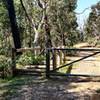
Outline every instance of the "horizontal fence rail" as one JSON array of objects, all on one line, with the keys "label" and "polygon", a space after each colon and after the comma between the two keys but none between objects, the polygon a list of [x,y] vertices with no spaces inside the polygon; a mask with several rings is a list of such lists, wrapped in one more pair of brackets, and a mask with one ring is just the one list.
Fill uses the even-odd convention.
[{"label": "horizontal fence rail", "polygon": [[40,50],[42,48],[38,47],[36,48],[24,48],[16,49],[16,52],[22,52],[29,51]]},{"label": "horizontal fence rail", "polygon": [[99,51],[100,51],[100,48],[48,48],[46,49],[50,51],[54,50],[58,50],[69,51],[96,51],[94,52]]}]

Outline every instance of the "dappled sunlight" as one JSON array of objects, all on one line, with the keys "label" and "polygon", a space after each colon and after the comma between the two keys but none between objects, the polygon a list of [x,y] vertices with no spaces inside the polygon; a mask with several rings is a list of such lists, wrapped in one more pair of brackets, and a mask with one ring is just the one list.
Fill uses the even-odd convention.
[{"label": "dappled sunlight", "polygon": [[[98,80],[94,78],[94,80],[93,78],[87,79],[89,78],[79,77],[74,78],[76,77],[64,78],[65,77],[60,78],[62,77],[53,79],[52,78],[48,80],[43,77],[37,77],[31,76],[27,77],[23,76],[24,77],[20,76],[22,77],[16,77],[16,78],[2,83],[2,80],[0,83],[2,86],[1,88],[0,86],[0,90],[3,90],[1,91],[0,92],[0,97],[4,98],[5,99],[11,100],[15,99],[19,99],[23,100],[26,99],[30,99],[37,98],[37,100],[40,100],[41,97],[42,99],[49,98],[46,100],[50,100],[56,98],[60,98],[60,100],[62,100],[60,96],[62,96],[64,100],[67,100],[64,98],[72,98],[76,97],[78,99],[80,96],[82,92],[83,96],[86,95],[88,95],[91,91],[91,93],[97,91],[99,88],[100,84]],[[91,82],[94,81],[92,80],[96,81],[98,82]],[[89,81],[84,81],[87,80]],[[5,85],[2,85],[3,84]],[[85,92],[86,91],[88,92]],[[91,95],[90,96],[91,98]]]},{"label": "dappled sunlight", "polygon": [[100,100],[100,1],[98,0],[40,0],[1,0],[0,3],[0,100]]}]

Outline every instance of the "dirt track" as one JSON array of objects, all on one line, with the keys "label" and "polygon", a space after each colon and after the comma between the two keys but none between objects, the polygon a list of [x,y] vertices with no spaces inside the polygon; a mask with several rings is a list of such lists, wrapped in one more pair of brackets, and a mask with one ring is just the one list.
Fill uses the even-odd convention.
[{"label": "dirt track", "polygon": [[[21,76],[19,77],[6,82],[0,81],[0,100],[100,100],[100,77],[54,77],[51,79],[47,79],[42,76],[43,77],[29,76]],[[78,74],[87,74],[100,75],[100,54],[94,57],[89,58],[78,63],[73,67],[72,68],[71,73]],[[81,58],[79,57],[70,57],[71,61]],[[87,53],[86,55],[88,55]]]},{"label": "dirt track", "polygon": [[0,100],[100,100],[100,77],[99,79],[93,78],[75,77],[65,78],[67,77],[59,78],[53,78],[48,80],[42,77],[35,77],[23,76],[25,77],[21,77],[8,81],[9,82],[4,82],[0,81]]}]

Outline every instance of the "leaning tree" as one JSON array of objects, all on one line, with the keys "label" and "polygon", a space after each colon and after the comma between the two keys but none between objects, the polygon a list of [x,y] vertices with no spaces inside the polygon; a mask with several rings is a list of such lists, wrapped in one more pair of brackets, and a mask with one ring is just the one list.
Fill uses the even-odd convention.
[{"label": "leaning tree", "polygon": [[21,48],[20,34],[18,28],[17,24],[15,11],[14,7],[14,3],[13,0],[6,0],[6,4],[9,16],[11,26],[12,34],[14,42],[14,45],[16,49]]}]

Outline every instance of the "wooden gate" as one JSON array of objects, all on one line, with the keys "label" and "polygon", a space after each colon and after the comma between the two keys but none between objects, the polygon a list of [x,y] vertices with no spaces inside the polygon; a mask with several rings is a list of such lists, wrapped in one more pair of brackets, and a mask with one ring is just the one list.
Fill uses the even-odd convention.
[{"label": "wooden gate", "polygon": [[[52,74],[52,76],[56,75],[57,76],[88,76],[86,77],[91,76],[99,76],[97,75],[86,75],[84,74],[85,75],[79,74],[62,74],[57,72],[59,69],[69,66],[75,63],[83,60],[87,58],[91,57],[100,53],[100,48],[83,48],[79,49],[75,48],[47,48],[46,51],[46,77],[49,78]],[[94,53],[85,56],[79,59],[66,64],[65,62],[66,56],[63,57],[63,62],[65,63],[59,66],[57,63],[58,61],[56,57],[57,53],[55,52],[61,52],[59,51],[66,52],[70,52],[71,51],[78,52],[82,51],[87,52],[91,51]],[[62,62],[61,58],[62,60],[62,56],[59,60],[60,63],[62,63]],[[50,67],[51,63],[52,60],[52,67]],[[60,55],[62,55],[61,53]]]}]

